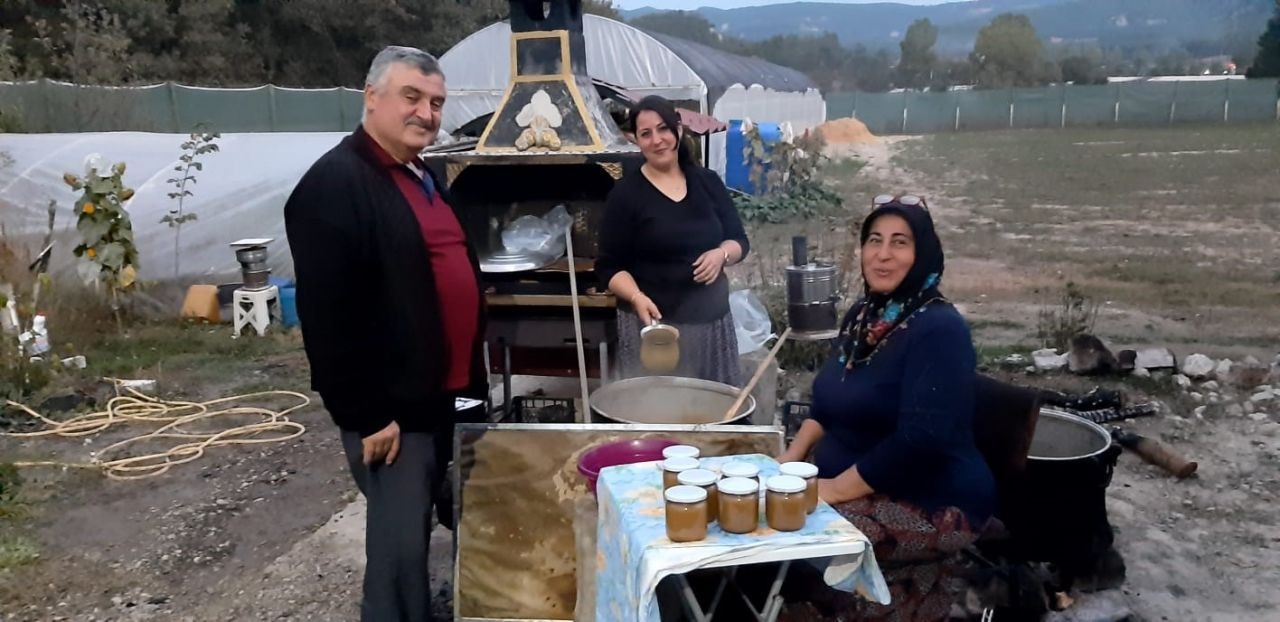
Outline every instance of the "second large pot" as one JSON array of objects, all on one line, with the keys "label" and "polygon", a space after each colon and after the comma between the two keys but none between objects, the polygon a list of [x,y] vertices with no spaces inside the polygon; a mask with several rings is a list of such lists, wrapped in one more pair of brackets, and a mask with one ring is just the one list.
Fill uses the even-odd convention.
[{"label": "second large pot", "polygon": [[1015,555],[1023,559],[1055,562],[1074,575],[1087,574],[1111,545],[1114,539],[1106,508],[1106,493],[1120,449],[1101,426],[1077,416],[1050,408],[1041,408],[1031,445],[1024,478],[1017,491],[1002,500],[1002,517],[1012,534]]},{"label": "second large pot", "polygon": [[756,409],[756,401],[749,395],[736,414],[726,421],[722,418],[736,398],[738,389],[730,385],[706,380],[669,376],[653,376],[627,379],[602,386],[590,395],[592,421],[605,423],[666,424],[685,425],[736,422],[749,417]]},{"label": "second large pot", "polygon": [[803,265],[786,267],[787,295],[788,304],[798,304],[824,302],[833,299],[836,295],[836,267],[832,265],[823,263],[810,263]]}]

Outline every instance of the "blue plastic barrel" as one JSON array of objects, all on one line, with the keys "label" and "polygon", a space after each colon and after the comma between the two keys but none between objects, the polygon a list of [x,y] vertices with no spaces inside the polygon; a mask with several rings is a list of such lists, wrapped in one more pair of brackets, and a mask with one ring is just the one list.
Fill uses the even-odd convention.
[{"label": "blue plastic barrel", "polygon": [[280,288],[279,293],[281,308],[281,322],[284,327],[289,328],[299,325],[299,319],[297,314],[296,299],[296,288],[291,285]]},{"label": "blue plastic barrel", "polygon": [[[725,182],[727,186],[752,194],[758,194],[751,177],[752,158],[744,152],[749,143],[742,129],[742,120],[730,120],[726,138],[725,171]],[[771,145],[781,140],[781,131],[778,123],[755,123],[767,152]],[[766,175],[771,167],[766,164],[764,170]]]}]

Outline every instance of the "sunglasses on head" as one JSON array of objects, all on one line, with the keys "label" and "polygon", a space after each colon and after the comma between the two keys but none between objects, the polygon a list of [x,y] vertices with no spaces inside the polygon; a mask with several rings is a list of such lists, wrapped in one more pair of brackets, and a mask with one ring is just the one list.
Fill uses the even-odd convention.
[{"label": "sunglasses on head", "polygon": [[921,196],[910,194],[895,195],[887,194],[883,194],[876,196],[873,200],[873,210],[879,208],[893,205],[905,207],[919,207],[928,210],[928,206],[926,200]]}]

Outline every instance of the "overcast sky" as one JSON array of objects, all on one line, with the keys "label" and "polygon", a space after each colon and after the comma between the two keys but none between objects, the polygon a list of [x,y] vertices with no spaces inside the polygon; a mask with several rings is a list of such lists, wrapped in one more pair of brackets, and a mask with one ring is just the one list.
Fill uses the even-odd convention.
[{"label": "overcast sky", "polygon": [[[660,9],[673,9],[689,10],[700,7],[731,8],[790,3],[798,0],[614,0],[613,5],[623,9],[633,9],[647,6]],[[888,0],[896,3],[916,5],[933,5],[962,0]],[[887,0],[820,0],[827,2],[849,4],[856,4],[878,2],[883,2]]]}]

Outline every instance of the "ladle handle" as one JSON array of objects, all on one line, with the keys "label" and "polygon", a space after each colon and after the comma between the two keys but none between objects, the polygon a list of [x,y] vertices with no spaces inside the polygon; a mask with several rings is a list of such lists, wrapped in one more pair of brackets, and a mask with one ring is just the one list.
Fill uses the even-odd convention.
[{"label": "ladle handle", "polygon": [[1189,477],[1196,472],[1198,466],[1197,462],[1186,460],[1174,450],[1160,441],[1123,430],[1117,427],[1113,429],[1112,434],[1113,439],[1122,446],[1134,452],[1147,462],[1157,466],[1179,479],[1183,479]]},{"label": "ladle handle", "polygon": [[772,361],[791,332],[791,328],[787,327],[766,356],[758,366],[750,380],[739,392],[733,404],[727,411],[721,420],[725,421],[732,419],[759,381],[768,365]]}]

